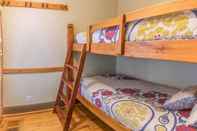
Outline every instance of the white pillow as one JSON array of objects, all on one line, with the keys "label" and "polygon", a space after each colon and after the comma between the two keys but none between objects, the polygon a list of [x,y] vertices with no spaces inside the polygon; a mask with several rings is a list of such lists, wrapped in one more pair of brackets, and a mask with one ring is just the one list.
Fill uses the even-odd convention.
[{"label": "white pillow", "polygon": [[163,106],[164,106],[165,109],[172,110],[179,110],[188,109],[192,109],[195,104],[195,103],[197,100],[197,95],[196,97],[197,90],[197,86],[192,86],[194,87],[189,87],[182,90],[173,95],[170,99],[165,102]]},{"label": "white pillow", "polygon": [[196,103],[192,110],[192,112],[191,112],[189,117],[187,121],[187,125],[196,126],[197,126],[197,105]]}]

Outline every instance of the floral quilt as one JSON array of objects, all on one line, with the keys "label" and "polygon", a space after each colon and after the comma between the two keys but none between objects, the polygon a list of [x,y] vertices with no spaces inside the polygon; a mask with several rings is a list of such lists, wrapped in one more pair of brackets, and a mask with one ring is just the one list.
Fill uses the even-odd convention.
[{"label": "floral quilt", "polygon": [[[187,39],[193,39],[197,38],[197,13],[196,9],[191,11],[187,11],[175,13],[154,17],[142,19],[130,22],[126,24],[126,33],[125,40],[128,41],[141,41],[162,40],[166,40]],[[119,29],[120,28],[117,26],[112,27],[98,30],[94,32],[92,37],[93,41],[93,43],[115,43],[118,41],[119,37]],[[87,41],[87,36],[81,34],[79,38],[77,34],[77,38],[76,40],[80,43],[82,39],[84,44],[84,39]],[[85,38],[81,38],[81,37],[85,37]]]},{"label": "floral quilt", "polygon": [[[107,114],[123,124],[134,131],[197,131],[195,128],[186,126],[185,125],[188,115],[190,111],[180,111],[182,112],[174,111],[169,111],[162,108],[162,104],[171,96],[167,93],[163,93],[158,90],[148,90],[141,88],[132,88],[132,84],[130,88],[122,88],[124,87],[116,88],[110,87],[110,84],[107,85],[101,81],[95,79],[87,78],[87,82],[85,78],[81,84],[81,94],[85,97],[96,106],[102,110]],[[127,77],[119,79],[119,77],[113,78],[113,80],[116,84],[117,81],[124,82],[124,80],[129,81]],[[138,82],[139,84],[141,80],[133,80]]]}]

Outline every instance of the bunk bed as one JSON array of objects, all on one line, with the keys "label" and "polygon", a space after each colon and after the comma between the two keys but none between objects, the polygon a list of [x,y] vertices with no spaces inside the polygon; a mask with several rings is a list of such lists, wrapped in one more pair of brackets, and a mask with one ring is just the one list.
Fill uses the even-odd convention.
[{"label": "bunk bed", "polygon": [[[76,41],[73,46],[75,51],[80,51],[82,47],[82,44],[88,44],[88,51],[92,53],[98,54],[113,55],[122,55],[123,51],[123,47],[122,44],[123,42],[121,38],[120,40],[120,35],[118,34],[123,34],[120,32],[124,32],[124,28],[121,28],[124,26],[124,22],[125,18],[124,15],[119,17],[114,18],[99,22],[97,24],[91,25],[89,26],[88,31],[89,32],[81,32],[76,35],[75,40]],[[121,29],[123,30],[120,30]],[[113,34],[110,34],[111,33]]]},{"label": "bunk bed", "polygon": [[[125,43],[125,47],[124,56],[140,58],[146,58],[164,60],[182,61],[189,62],[197,62],[197,55],[196,51],[197,47],[196,42],[197,42],[196,38],[197,14],[196,15],[197,2],[194,0],[179,0],[172,2],[149,7],[139,10],[126,14],[126,24],[130,23],[129,24],[133,31],[130,29],[126,30],[130,33]],[[154,31],[153,29],[154,26]]]},{"label": "bunk bed", "polygon": [[[197,59],[197,54],[195,50],[197,49],[196,40],[196,14],[196,10],[197,5],[196,1],[192,0],[175,0],[177,1],[152,6],[141,9],[125,14],[120,17],[114,18],[104,21],[99,22],[96,24],[89,26],[88,35],[81,35],[82,39],[86,39],[89,49],[88,51],[91,53],[107,55],[122,55],[127,57],[166,60],[178,61],[191,62],[195,62]],[[75,42],[74,47],[74,51],[80,51],[82,45]],[[153,31],[151,26],[158,26]],[[163,37],[164,35],[168,35],[168,37]],[[143,25],[147,24],[147,26]],[[169,29],[169,27],[173,29]],[[149,35],[145,34],[149,33]],[[193,36],[191,35],[193,32]],[[173,27],[176,26],[176,28]]]},{"label": "bunk bed", "polygon": [[[68,26],[69,35],[68,40],[69,47],[73,47],[73,51],[81,51],[83,44],[88,44],[87,52],[92,53],[105,55],[124,56],[134,58],[136,58],[167,60],[197,63],[197,14],[195,10],[197,8],[197,4],[196,0],[176,0],[176,1],[149,7],[142,9],[102,22],[92,25],[90,25],[87,33],[79,34],[79,38],[75,38],[73,25]],[[184,125],[187,118],[182,114],[189,114],[188,110],[182,112],[176,111],[170,111],[160,108],[162,105],[171,95],[179,90],[175,88],[148,82],[135,78],[123,75],[102,75],[100,76],[86,77],[81,80],[80,89],[77,96],[77,100],[81,102],[86,107],[99,118],[113,129],[119,131],[139,130],[140,131],[175,131],[196,131],[196,128],[187,126]],[[157,22],[161,23],[156,30],[159,32],[155,33],[145,33],[147,26],[153,30],[152,26],[157,26]],[[166,26],[173,26],[171,33],[166,33],[163,29],[163,20],[165,21]],[[170,21],[175,18],[178,21],[181,27],[179,31],[176,27],[176,21]],[[140,32],[142,36],[138,36],[138,28]],[[190,30],[185,31],[184,29],[189,27]],[[70,90],[76,90],[69,86]],[[184,33],[179,34],[180,30]],[[79,39],[83,41],[81,43]],[[146,91],[142,91],[146,88]]]}]

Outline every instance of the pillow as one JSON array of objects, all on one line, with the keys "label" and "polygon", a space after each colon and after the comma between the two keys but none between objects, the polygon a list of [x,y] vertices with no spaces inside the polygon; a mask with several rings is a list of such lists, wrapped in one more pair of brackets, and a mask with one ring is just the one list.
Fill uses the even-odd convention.
[{"label": "pillow", "polygon": [[195,104],[195,106],[193,108],[191,113],[190,114],[189,118],[187,120],[187,125],[197,127],[197,104]]},{"label": "pillow", "polygon": [[186,88],[180,91],[174,95],[168,100],[163,104],[165,105],[163,105],[165,109],[171,110],[175,111],[173,110],[181,110],[188,109],[192,109],[194,105],[197,100],[197,86],[193,86],[193,87]]}]

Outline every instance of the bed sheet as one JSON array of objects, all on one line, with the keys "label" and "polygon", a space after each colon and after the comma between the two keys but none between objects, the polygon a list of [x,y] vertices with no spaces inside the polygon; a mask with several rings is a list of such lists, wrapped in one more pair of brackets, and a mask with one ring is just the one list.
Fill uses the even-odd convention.
[{"label": "bed sheet", "polygon": [[185,125],[188,115],[190,111],[169,111],[162,108],[162,104],[168,99],[170,98],[172,94],[176,93],[180,89],[175,88],[152,83],[140,80],[130,77],[118,75],[105,75],[101,76],[96,76],[84,78],[81,82],[81,95],[83,96],[92,103],[100,109],[103,110],[106,114],[115,119],[126,126],[134,131],[197,131],[195,128],[189,127]]}]

